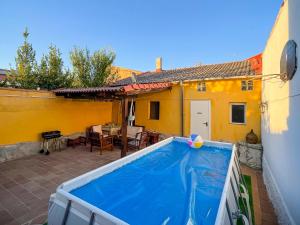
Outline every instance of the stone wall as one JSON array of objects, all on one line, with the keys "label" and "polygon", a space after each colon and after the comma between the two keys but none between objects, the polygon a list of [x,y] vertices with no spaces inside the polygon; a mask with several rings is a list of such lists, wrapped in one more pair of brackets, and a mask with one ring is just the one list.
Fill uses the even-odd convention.
[{"label": "stone wall", "polygon": [[[20,142],[16,144],[4,145],[0,145],[0,163],[3,162],[11,160],[18,159],[23,157],[30,156],[36,154],[40,153],[39,152],[42,148],[42,142]],[[79,136],[85,136],[85,134],[81,132],[80,132],[70,135],[61,137],[59,140],[60,150],[62,150],[66,148],[67,143],[67,139],[69,138],[73,139]],[[50,141],[49,144],[49,148],[50,152],[54,150],[54,146],[52,141]]]},{"label": "stone wall", "polygon": [[263,149],[261,144],[249,144],[245,142],[239,142],[236,144],[237,148],[240,162],[252,168],[257,169],[261,169],[262,167],[262,157]]}]

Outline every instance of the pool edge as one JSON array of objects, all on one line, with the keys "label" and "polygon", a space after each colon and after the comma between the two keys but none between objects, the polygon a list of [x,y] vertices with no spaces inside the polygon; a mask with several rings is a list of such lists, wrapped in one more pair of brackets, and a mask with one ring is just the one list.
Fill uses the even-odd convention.
[{"label": "pool edge", "polygon": [[[108,213],[101,209],[96,207],[89,203],[69,193],[72,190],[88,183],[95,179],[100,177],[113,171],[152,152],[161,147],[170,143],[174,140],[182,140],[184,141],[188,139],[181,137],[171,137],[132,154],[100,167],[65,182],[58,186],[55,194],[52,194],[49,203],[49,215],[54,202],[62,208],[67,209],[68,202],[70,201],[73,203],[70,211],[74,213],[83,220],[85,221],[92,217],[92,212],[97,215],[98,221],[105,222],[100,224],[128,224],[120,219]],[[219,205],[215,222],[215,225],[225,224],[221,222],[224,216],[225,204],[229,187],[229,182],[232,170],[235,151],[235,145],[230,143],[209,141],[205,140],[204,144],[208,146],[212,146],[225,148],[232,151],[230,161],[226,175],[226,177]],[[51,223],[51,218],[49,221],[49,225],[55,224],[59,224],[56,217],[55,223]],[[66,213],[60,216],[60,222],[65,217]],[[94,224],[99,224],[95,220]]]}]

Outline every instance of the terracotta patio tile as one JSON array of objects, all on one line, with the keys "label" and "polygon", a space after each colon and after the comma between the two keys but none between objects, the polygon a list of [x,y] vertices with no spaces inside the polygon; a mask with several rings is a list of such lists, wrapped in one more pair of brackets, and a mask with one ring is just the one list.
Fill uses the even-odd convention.
[{"label": "terracotta patio tile", "polygon": [[261,171],[252,169],[243,165],[241,167],[243,174],[245,174],[251,176],[253,200],[254,209],[255,217],[255,224],[258,225],[276,225],[278,224],[276,215],[273,208],[272,204],[269,199],[266,189],[265,185],[264,185]]},{"label": "terracotta patio tile", "polygon": [[32,224],[44,224],[47,220],[47,213],[41,213],[40,215],[36,217],[32,220]]},{"label": "terracotta patio tile", "polygon": [[14,177],[14,181],[18,183],[23,184],[29,182],[29,180],[21,174],[17,175],[19,176]]},{"label": "terracotta patio tile", "polygon": [[[1,183],[5,183],[11,181],[12,181],[12,180],[3,174],[1,172],[0,177],[0,179]],[[0,168],[0,170],[1,170],[1,169]],[[3,172],[3,171],[2,170],[2,172]]]},{"label": "terracotta patio tile", "polygon": [[0,164],[0,207],[1,215],[0,224],[2,225],[11,224],[9,225],[21,224],[30,221],[36,223],[42,223],[47,217],[48,202],[51,193],[53,193],[59,184],[70,179],[115,160],[119,159],[120,155],[119,151],[108,152],[104,151],[103,155],[99,155],[99,152],[90,152],[83,146],[75,149],[68,149],[64,151],[52,153],[48,156],[42,155],[37,155],[3,163]]},{"label": "terracotta patio tile", "polygon": [[47,202],[49,199],[48,195],[47,197],[45,197],[41,199],[37,198],[31,199],[31,200],[27,202],[26,207],[27,207],[31,210],[29,211],[32,211],[39,208],[40,207],[44,205],[44,201],[46,200]]},{"label": "terracotta patio tile", "polygon": [[27,183],[23,185],[22,185],[27,191],[32,192],[36,190],[38,190],[42,188],[39,184],[34,181],[31,181]]},{"label": "terracotta patio tile", "polygon": [[6,182],[2,182],[2,186],[7,189],[12,188],[19,185],[19,184],[12,180],[7,180]]},{"label": "terracotta patio tile", "polygon": [[262,224],[265,225],[275,225],[279,224],[277,223],[277,219],[275,218],[271,215],[267,214],[263,214]]},{"label": "terracotta patio tile", "polygon": [[21,201],[27,206],[32,202],[34,201],[38,201],[40,199],[31,193],[26,191],[26,193],[23,193],[22,196],[18,196],[18,199],[19,197]]},{"label": "terracotta patio tile", "polygon": [[6,224],[13,221],[15,219],[5,210],[0,210],[0,224]]},{"label": "terracotta patio tile", "polygon": [[42,185],[41,186],[45,189],[52,191],[52,192],[55,191],[58,185],[56,183],[49,181],[47,182],[46,182]]},{"label": "terracotta patio tile", "polygon": [[44,175],[44,179],[48,181],[51,181],[52,179],[57,177],[57,175],[51,172],[46,175]]},{"label": "terracotta patio tile", "polygon": [[65,180],[66,182],[66,178],[64,177],[55,177],[57,178],[53,178],[51,181],[56,184],[58,185],[64,182]]},{"label": "terracotta patio tile", "polygon": [[10,192],[6,192],[8,193],[4,196],[0,198],[0,205],[4,207],[2,208],[8,209],[13,208],[13,207],[18,205],[22,205],[24,203],[21,200],[11,193]]},{"label": "terracotta patio tile", "polygon": [[54,188],[54,190],[39,188],[41,189],[39,189],[32,191],[33,195],[40,199],[44,199],[50,196],[55,190]]},{"label": "terracotta patio tile", "polygon": [[25,188],[21,187],[23,186],[19,184],[13,187],[9,188],[9,192],[10,192],[16,196],[17,196],[17,197],[22,195],[24,193],[28,192]]},{"label": "terracotta patio tile", "polygon": [[0,207],[1,205],[3,209],[8,209],[6,210],[11,211],[11,209],[13,209],[17,206],[24,205],[24,203],[18,198],[12,194],[10,193],[8,193],[6,197],[1,198],[0,203]]},{"label": "terracotta patio tile", "polygon": [[5,205],[5,209],[9,212],[10,215],[12,215],[16,218],[17,218],[25,214],[29,213],[30,209],[23,204],[15,205],[15,204],[13,205]]},{"label": "terracotta patio tile", "polygon": [[20,225],[20,223],[16,220],[14,220],[10,222],[5,225]]}]

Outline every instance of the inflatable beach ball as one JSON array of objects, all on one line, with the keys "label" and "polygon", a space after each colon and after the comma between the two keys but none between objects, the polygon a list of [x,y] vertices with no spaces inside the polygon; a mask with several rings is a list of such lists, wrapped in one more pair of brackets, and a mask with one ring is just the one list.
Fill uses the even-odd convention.
[{"label": "inflatable beach ball", "polygon": [[195,148],[201,148],[203,144],[203,140],[200,135],[194,134],[192,134],[188,140],[188,143],[190,147]]}]

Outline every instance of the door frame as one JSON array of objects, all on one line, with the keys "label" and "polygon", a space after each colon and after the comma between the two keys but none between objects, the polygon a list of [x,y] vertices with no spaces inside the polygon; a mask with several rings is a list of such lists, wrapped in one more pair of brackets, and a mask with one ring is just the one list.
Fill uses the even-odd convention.
[{"label": "door frame", "polygon": [[200,99],[202,100],[197,99],[195,100],[190,100],[190,134],[191,132],[192,117],[191,112],[192,114],[191,108],[192,102],[198,102],[203,101],[208,102],[208,117],[209,115],[208,122],[209,126],[208,127],[209,131],[208,132],[208,140],[211,140],[211,100],[207,99]]}]

